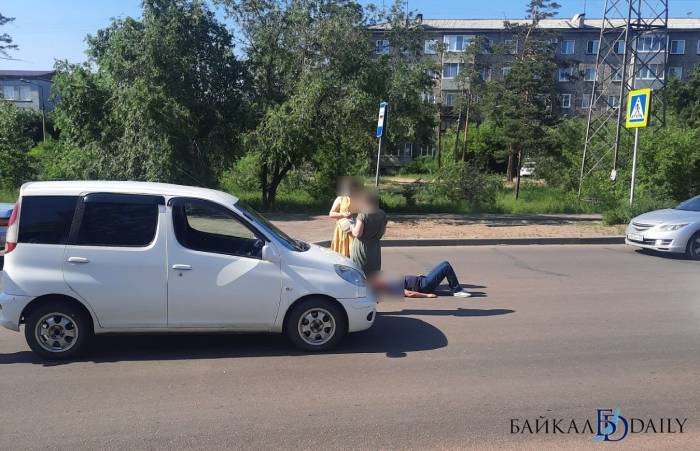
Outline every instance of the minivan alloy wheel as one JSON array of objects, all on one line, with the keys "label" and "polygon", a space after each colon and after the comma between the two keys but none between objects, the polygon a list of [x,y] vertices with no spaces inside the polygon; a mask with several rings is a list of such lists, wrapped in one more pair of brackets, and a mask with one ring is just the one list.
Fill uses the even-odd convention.
[{"label": "minivan alloy wheel", "polygon": [[75,321],[69,316],[63,313],[54,312],[42,316],[36,324],[35,329],[35,335],[37,343],[45,350],[54,353],[63,352],[67,351],[73,347],[77,341],[80,331]]},{"label": "minivan alloy wheel", "polygon": [[299,336],[307,343],[314,346],[323,345],[333,338],[336,331],[336,321],[332,314],[326,309],[318,307],[314,307],[304,312],[299,318],[298,325]]}]

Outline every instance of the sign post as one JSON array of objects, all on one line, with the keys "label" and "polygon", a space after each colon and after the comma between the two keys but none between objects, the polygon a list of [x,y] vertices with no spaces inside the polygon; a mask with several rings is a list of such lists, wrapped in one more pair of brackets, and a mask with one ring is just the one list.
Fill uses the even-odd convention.
[{"label": "sign post", "polygon": [[376,173],[375,178],[375,186],[378,187],[379,176],[382,146],[383,137],[385,129],[387,124],[388,108],[388,104],[385,102],[381,102],[380,104],[377,127],[377,135],[376,135],[379,139],[377,159]]},{"label": "sign post", "polygon": [[647,126],[649,118],[651,95],[651,89],[647,88],[630,92],[628,98],[626,127],[635,129],[631,182],[629,201],[630,205],[633,205],[636,179],[637,161],[639,138],[639,129]]}]

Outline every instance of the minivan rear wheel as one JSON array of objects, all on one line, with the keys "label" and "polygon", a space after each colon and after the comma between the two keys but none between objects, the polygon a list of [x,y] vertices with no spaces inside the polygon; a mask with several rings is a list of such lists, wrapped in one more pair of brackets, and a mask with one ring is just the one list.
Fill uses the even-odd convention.
[{"label": "minivan rear wheel", "polygon": [[306,351],[323,351],[331,349],[336,346],[347,332],[347,323],[343,310],[335,302],[322,298],[310,298],[300,302],[293,307],[286,320],[285,329],[286,334],[295,346]]},{"label": "minivan rear wheel", "polygon": [[686,256],[691,259],[696,260],[700,260],[700,231],[697,232],[689,239],[686,250]]},{"label": "minivan rear wheel", "polygon": [[25,326],[25,338],[30,348],[41,357],[52,360],[61,360],[73,358],[82,352],[94,334],[90,317],[81,309],[66,302],[49,302],[45,305],[42,305],[30,312],[26,319]]}]

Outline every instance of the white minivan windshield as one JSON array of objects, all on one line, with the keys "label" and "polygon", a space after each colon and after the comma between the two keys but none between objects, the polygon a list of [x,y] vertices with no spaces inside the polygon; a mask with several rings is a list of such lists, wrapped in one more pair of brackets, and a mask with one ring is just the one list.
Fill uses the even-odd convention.
[{"label": "white minivan windshield", "polygon": [[306,251],[310,248],[309,244],[299,240],[294,239],[282,231],[263,216],[242,201],[235,202],[235,207],[249,220],[259,227],[264,232],[275,237],[282,244],[290,250],[300,252]]}]

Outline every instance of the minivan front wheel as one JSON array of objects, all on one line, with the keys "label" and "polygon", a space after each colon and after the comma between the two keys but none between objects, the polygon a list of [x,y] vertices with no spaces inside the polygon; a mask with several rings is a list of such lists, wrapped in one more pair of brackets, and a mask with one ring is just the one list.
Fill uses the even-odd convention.
[{"label": "minivan front wheel", "polygon": [[25,338],[32,351],[47,359],[58,360],[73,358],[83,350],[93,333],[90,318],[80,309],[67,303],[59,302],[50,302],[33,310],[26,319],[25,328]]},{"label": "minivan front wheel", "polygon": [[343,337],[347,330],[347,325],[343,310],[335,302],[321,298],[312,298],[303,301],[294,306],[287,318],[285,329],[287,335],[294,345],[306,351],[324,351],[333,348]]}]

